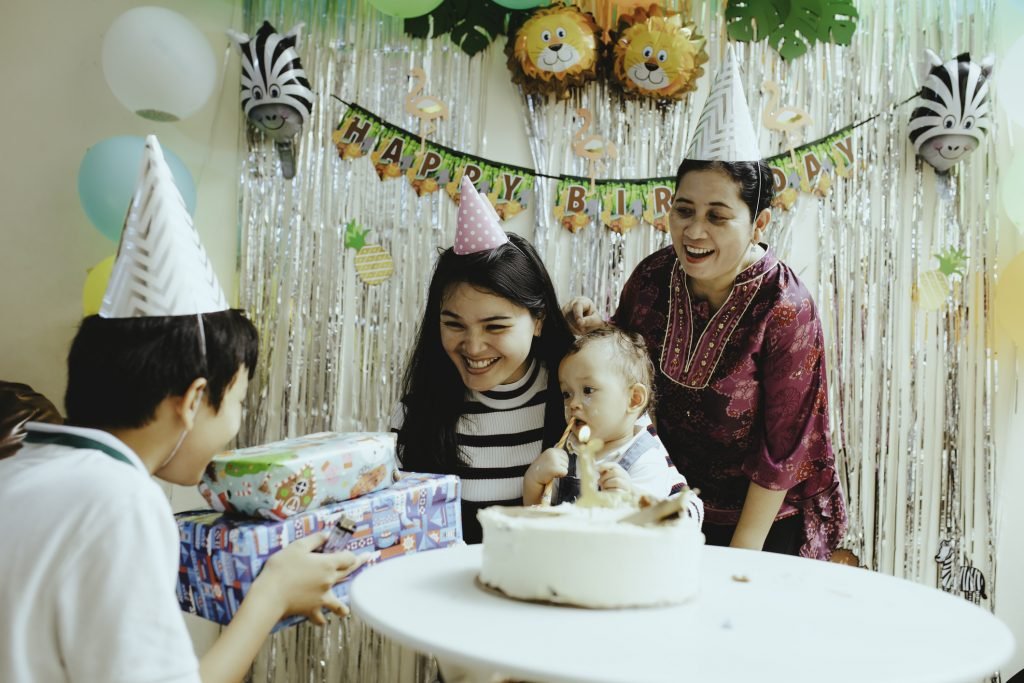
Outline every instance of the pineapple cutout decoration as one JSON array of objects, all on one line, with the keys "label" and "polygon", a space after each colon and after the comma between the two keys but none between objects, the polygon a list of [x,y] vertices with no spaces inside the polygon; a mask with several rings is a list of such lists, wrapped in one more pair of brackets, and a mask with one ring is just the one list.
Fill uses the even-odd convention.
[{"label": "pineapple cutout decoration", "polygon": [[394,271],[394,262],[389,252],[379,244],[366,245],[366,237],[369,230],[360,226],[355,220],[351,220],[346,224],[344,241],[345,247],[356,250],[355,265],[357,274],[362,281],[369,285],[378,285],[390,278]]},{"label": "pineapple cutout decoration", "polygon": [[939,262],[939,268],[922,273],[918,279],[916,290],[916,300],[920,309],[927,312],[938,311],[944,304],[949,294],[952,285],[951,276],[956,275],[964,278],[967,258],[964,249],[950,247],[935,255]]}]

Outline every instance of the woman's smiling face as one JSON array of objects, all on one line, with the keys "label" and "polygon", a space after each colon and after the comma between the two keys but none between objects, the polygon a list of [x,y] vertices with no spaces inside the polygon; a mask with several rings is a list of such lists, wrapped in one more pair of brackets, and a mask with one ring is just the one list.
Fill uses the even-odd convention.
[{"label": "woman's smiling face", "polygon": [[529,310],[493,293],[478,289],[467,283],[460,283],[451,287],[442,301],[439,325],[442,346],[457,369],[466,387],[478,391],[488,391],[499,385],[510,383],[522,378],[528,369],[529,357],[534,337],[540,334],[542,321],[534,318]]},{"label": "woman's smiling face", "polygon": [[745,266],[745,257],[751,244],[760,240],[762,231],[770,214],[762,210],[758,227],[753,226],[748,205],[740,198],[740,185],[721,170],[691,170],[682,177],[675,194],[669,221],[670,233],[675,252],[683,270],[689,277],[698,282],[722,285],[732,282]]}]

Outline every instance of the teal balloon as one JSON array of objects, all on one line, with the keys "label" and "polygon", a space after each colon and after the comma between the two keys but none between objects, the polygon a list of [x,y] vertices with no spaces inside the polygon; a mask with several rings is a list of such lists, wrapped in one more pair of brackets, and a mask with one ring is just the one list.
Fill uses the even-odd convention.
[{"label": "teal balloon", "polygon": [[495,3],[508,9],[519,10],[531,9],[539,7],[546,7],[550,5],[551,0],[494,0]]},{"label": "teal balloon", "polygon": [[[131,136],[117,136],[102,141],[87,149],[79,168],[77,182],[80,201],[87,216],[94,226],[106,237],[115,242],[119,241],[126,214],[139,178],[145,141],[143,137]],[[193,179],[185,164],[164,145],[163,154],[190,214],[194,216],[196,203],[196,191]]]},{"label": "teal balloon", "polygon": [[430,13],[441,4],[444,0],[368,0],[370,4],[383,13],[400,18],[409,18],[421,16]]}]

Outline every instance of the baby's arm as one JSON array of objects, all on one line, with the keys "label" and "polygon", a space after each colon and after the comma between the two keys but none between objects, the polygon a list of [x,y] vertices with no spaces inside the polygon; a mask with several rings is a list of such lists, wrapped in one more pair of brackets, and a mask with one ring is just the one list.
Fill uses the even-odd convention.
[{"label": "baby's arm", "polygon": [[568,456],[565,450],[554,448],[549,448],[540,454],[529,467],[524,477],[523,496],[523,504],[528,506],[540,503],[545,486],[557,478],[566,476],[568,472]]}]

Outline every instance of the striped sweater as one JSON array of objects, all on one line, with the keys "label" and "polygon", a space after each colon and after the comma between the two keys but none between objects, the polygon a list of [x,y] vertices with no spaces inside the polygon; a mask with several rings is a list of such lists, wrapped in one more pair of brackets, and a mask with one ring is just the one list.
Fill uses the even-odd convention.
[{"label": "striped sweater", "polygon": [[[462,479],[462,496],[464,503],[464,527],[467,542],[473,542],[476,510],[491,504],[521,505],[524,473],[541,452],[546,404],[549,397],[547,371],[543,363],[534,360],[522,379],[510,384],[501,385],[488,392],[467,391],[463,414],[457,425],[456,436],[465,465],[451,471]],[[404,420],[404,405],[399,404],[391,421],[391,431],[398,432]]]}]

